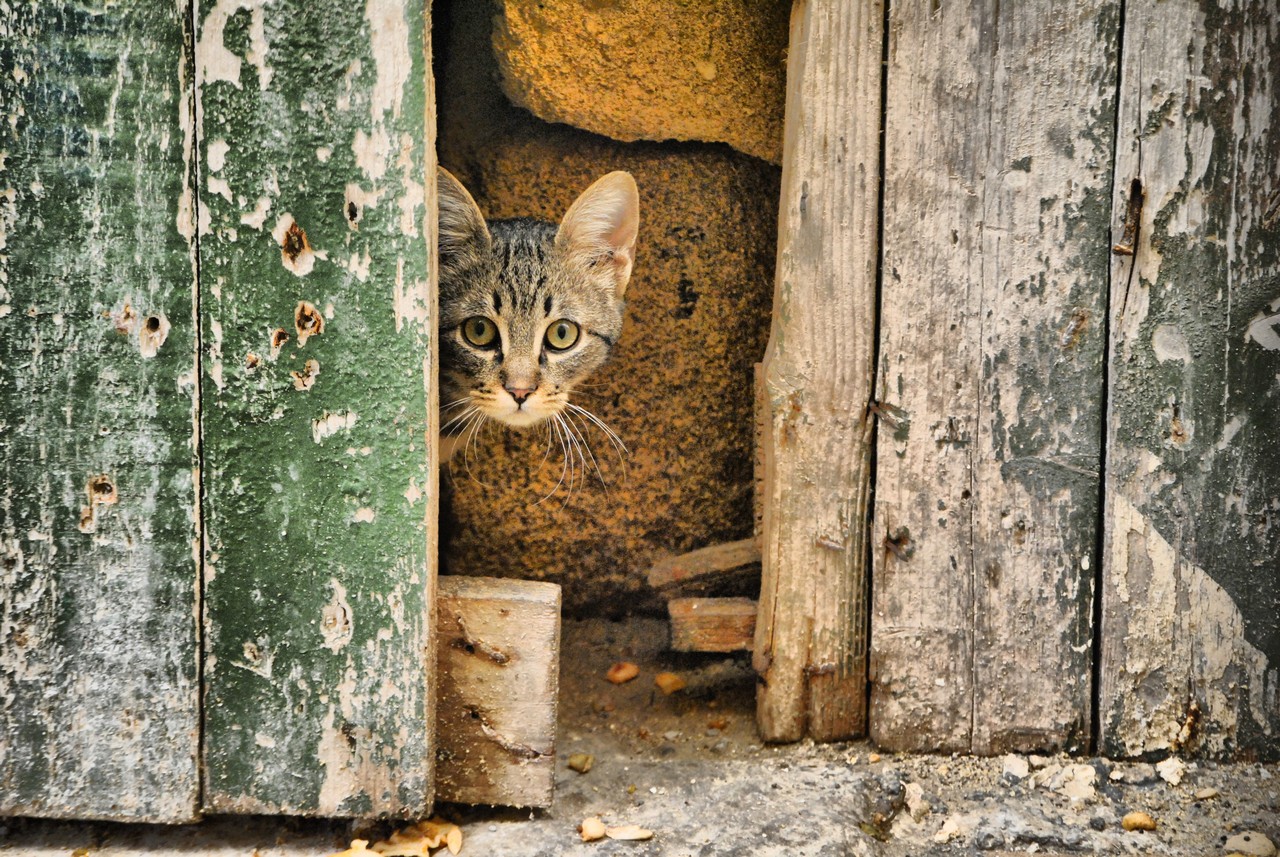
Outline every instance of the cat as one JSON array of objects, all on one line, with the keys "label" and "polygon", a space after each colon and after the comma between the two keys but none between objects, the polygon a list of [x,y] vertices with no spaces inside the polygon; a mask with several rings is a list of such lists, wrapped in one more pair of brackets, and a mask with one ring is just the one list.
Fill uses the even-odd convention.
[{"label": "cat", "polygon": [[549,421],[568,458],[588,420],[620,446],[612,432],[596,417],[568,400],[573,388],[606,362],[622,333],[625,290],[632,271],[639,220],[639,197],[632,175],[618,170],[599,179],[577,198],[558,225],[529,218],[487,221],[464,186],[443,168],[438,168],[439,326],[442,461],[447,462],[487,419],[521,429]]}]

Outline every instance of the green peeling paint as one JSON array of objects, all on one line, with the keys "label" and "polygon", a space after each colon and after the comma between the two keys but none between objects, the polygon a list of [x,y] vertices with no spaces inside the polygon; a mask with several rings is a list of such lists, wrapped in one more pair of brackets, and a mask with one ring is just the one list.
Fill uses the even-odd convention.
[{"label": "green peeling paint", "polygon": [[124,0],[103,11],[72,3],[0,3],[0,814],[179,822],[197,814],[198,660],[194,407],[195,389],[194,273],[190,248],[180,229],[186,179],[181,128],[190,105],[189,72],[183,61],[185,16],[176,5]]},{"label": "green peeling paint", "polygon": [[435,489],[428,463],[429,295],[425,187],[432,156],[424,143],[427,105],[422,5],[370,0],[366,3],[200,2],[197,40],[200,194],[206,545],[206,804],[212,810],[341,815],[419,815],[429,807],[432,751],[428,737],[429,598],[428,516]]}]

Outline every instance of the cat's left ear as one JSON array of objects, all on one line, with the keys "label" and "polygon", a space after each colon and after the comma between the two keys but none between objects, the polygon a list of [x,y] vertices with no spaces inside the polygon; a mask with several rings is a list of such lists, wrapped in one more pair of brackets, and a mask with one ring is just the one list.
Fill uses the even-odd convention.
[{"label": "cat's left ear", "polygon": [[593,266],[606,266],[612,277],[615,297],[622,298],[632,270],[639,218],[639,201],[636,183],[628,172],[616,171],[604,176],[589,187],[571,206],[561,222],[556,237],[556,245],[572,254],[585,256]]}]

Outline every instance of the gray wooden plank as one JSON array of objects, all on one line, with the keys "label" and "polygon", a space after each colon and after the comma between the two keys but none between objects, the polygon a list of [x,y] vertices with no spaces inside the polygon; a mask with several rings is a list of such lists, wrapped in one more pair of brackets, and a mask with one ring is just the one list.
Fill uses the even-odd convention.
[{"label": "gray wooden plank", "polygon": [[424,3],[411,0],[370,0],[366,3],[204,1],[198,4],[197,67],[201,299],[204,318],[203,397],[206,527],[205,804],[218,812],[418,816],[430,809],[434,750],[431,726],[436,491],[433,325],[434,136]]},{"label": "gray wooden plank", "polygon": [[189,821],[197,814],[198,666],[194,282],[189,226],[179,206],[188,184],[182,133],[191,92],[183,52],[185,14],[179,5],[124,0],[102,8],[54,2],[0,4],[0,814],[169,822]]},{"label": "gray wooden plank", "polygon": [[[1111,370],[1103,595],[1100,725],[1102,750],[1116,756],[1178,751],[1217,756],[1280,758],[1280,449],[1280,195],[1280,36],[1274,3],[1127,2],[1114,199],[1116,243],[1132,243],[1132,255],[1117,254],[1112,267]],[[1136,179],[1143,199],[1135,242],[1121,228]]]},{"label": "gray wooden plank", "polygon": [[1093,580],[1097,546],[1107,235],[1118,26],[1117,3],[990,3],[908,2],[891,6],[886,108],[880,392],[873,558],[871,737],[892,749],[992,752],[1086,748],[1090,730]]},{"label": "gray wooden plank", "polygon": [[869,415],[874,369],[880,93],[883,11],[881,3],[843,3],[832,0],[799,0],[792,9],[785,133],[773,326],[763,366],[762,581],[753,662],[762,679],[758,700],[758,723],[765,740],[796,740],[808,734],[822,741],[849,738],[865,731],[867,540],[872,424]]}]

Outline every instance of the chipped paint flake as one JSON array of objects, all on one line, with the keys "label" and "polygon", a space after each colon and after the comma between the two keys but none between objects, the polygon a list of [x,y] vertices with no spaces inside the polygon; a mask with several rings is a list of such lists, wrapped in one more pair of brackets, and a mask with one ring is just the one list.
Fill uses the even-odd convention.
[{"label": "chipped paint flake", "polygon": [[323,607],[320,624],[320,632],[323,639],[323,646],[336,654],[352,640],[354,619],[350,603],[347,599],[347,589],[335,578],[331,578],[329,582],[333,594],[329,602]]},{"label": "chipped paint flake", "polygon": [[339,412],[333,413],[325,411],[323,416],[312,421],[312,436],[315,443],[322,444],[324,440],[341,431],[348,431],[355,426],[358,420],[357,414],[353,412]]}]

